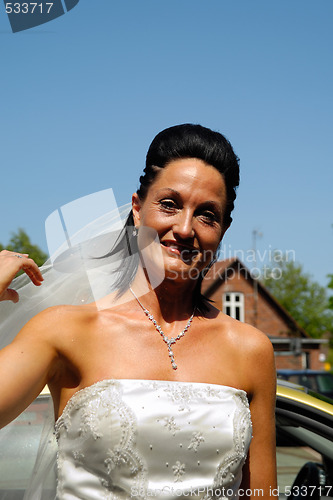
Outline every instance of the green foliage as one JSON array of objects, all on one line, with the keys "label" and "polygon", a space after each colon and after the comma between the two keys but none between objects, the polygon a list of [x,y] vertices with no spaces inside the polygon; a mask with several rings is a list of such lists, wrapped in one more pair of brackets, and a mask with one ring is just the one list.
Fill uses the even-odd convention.
[{"label": "green foliage", "polygon": [[330,309],[330,305],[328,295],[326,289],[313,280],[310,275],[304,272],[302,266],[294,261],[290,261],[281,257],[274,261],[273,266],[265,268],[264,276],[266,276],[264,283],[272,294],[310,336],[317,338],[321,337],[325,332],[329,332],[333,333],[333,313]]},{"label": "green foliage", "polygon": [[[327,286],[329,286],[327,287],[333,290],[333,274],[329,274],[328,277],[330,280]],[[332,309],[333,309],[333,296],[330,296],[329,299],[329,308]]]},{"label": "green foliage", "polygon": [[25,231],[20,227],[17,232],[12,234],[12,236],[8,244],[4,247],[0,242],[0,251],[4,249],[11,251],[22,253],[26,253],[40,266],[45,262],[48,257],[48,255],[44,252],[36,245],[32,244],[29,237]]}]

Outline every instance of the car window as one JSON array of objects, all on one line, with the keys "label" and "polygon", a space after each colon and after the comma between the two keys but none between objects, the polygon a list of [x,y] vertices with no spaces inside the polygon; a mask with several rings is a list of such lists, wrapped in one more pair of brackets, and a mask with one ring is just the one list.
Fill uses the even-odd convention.
[{"label": "car window", "polygon": [[315,461],[323,464],[322,459],[320,454],[307,446],[278,446],[276,455],[277,463],[278,483],[279,491],[282,495],[287,493],[288,489],[290,489],[294,482],[298,473],[306,463]]},{"label": "car window", "polygon": [[317,392],[318,389],[316,384],[316,380],[314,376],[305,374],[306,375],[300,375],[299,378],[299,384],[312,390]]},{"label": "car window", "polygon": [[[332,416],[321,414],[319,410],[293,400],[277,401],[282,406],[277,408],[276,420],[277,424],[277,462],[279,495],[281,499],[288,498],[295,481],[304,486],[301,495],[305,498],[317,498],[327,496],[333,497],[333,474]],[[304,470],[309,470],[309,465],[316,470],[315,476],[317,483],[316,489],[312,491],[310,487],[315,487],[309,472],[304,475]],[[318,497],[318,489],[322,485],[321,493]],[[306,491],[308,496],[304,495]]]},{"label": "car window", "polygon": [[[327,464],[333,463],[333,450],[332,441],[309,430],[298,426],[281,426],[278,432],[277,460],[278,482],[279,493],[281,498],[288,496],[291,489],[298,474],[302,468],[306,463],[313,462],[322,467],[322,497],[327,496],[333,497],[333,485],[330,478],[326,477],[324,470],[327,469]],[[308,493],[310,498],[311,491],[309,489]]]},{"label": "car window", "polygon": [[325,374],[318,374],[317,377],[318,391],[323,392],[333,392],[333,375],[329,374],[323,375]]}]

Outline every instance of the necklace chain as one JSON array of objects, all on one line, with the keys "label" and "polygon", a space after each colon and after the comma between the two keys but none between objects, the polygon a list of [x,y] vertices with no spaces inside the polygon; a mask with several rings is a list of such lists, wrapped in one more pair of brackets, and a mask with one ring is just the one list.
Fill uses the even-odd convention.
[{"label": "necklace chain", "polygon": [[175,361],[173,352],[171,346],[176,343],[179,339],[183,337],[191,325],[196,309],[195,305],[193,312],[186,325],[184,329],[175,337],[168,338],[164,333],[161,327],[157,322],[154,317],[143,305],[138,298],[134,292],[130,286],[130,290],[136,300],[149,320],[154,324],[155,328],[160,334],[163,340],[166,344],[168,348],[169,355],[173,370],[177,370],[177,365]]}]

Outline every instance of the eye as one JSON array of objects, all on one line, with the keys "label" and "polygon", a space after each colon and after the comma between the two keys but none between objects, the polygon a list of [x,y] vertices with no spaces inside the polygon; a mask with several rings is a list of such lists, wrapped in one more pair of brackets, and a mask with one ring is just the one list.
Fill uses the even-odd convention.
[{"label": "eye", "polygon": [[162,208],[163,209],[167,211],[172,211],[177,208],[177,205],[175,201],[171,199],[162,199],[164,200],[160,200],[160,202],[159,202]]},{"label": "eye", "polygon": [[212,224],[213,224],[216,222],[218,222],[218,215],[211,211],[206,210],[200,214],[205,223]]}]

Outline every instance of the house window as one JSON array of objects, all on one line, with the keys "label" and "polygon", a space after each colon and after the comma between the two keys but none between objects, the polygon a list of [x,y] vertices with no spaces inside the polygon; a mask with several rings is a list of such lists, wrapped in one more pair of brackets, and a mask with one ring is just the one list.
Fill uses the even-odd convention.
[{"label": "house window", "polygon": [[237,292],[228,292],[223,294],[223,312],[228,315],[240,321],[244,322],[244,297],[243,293]]}]

